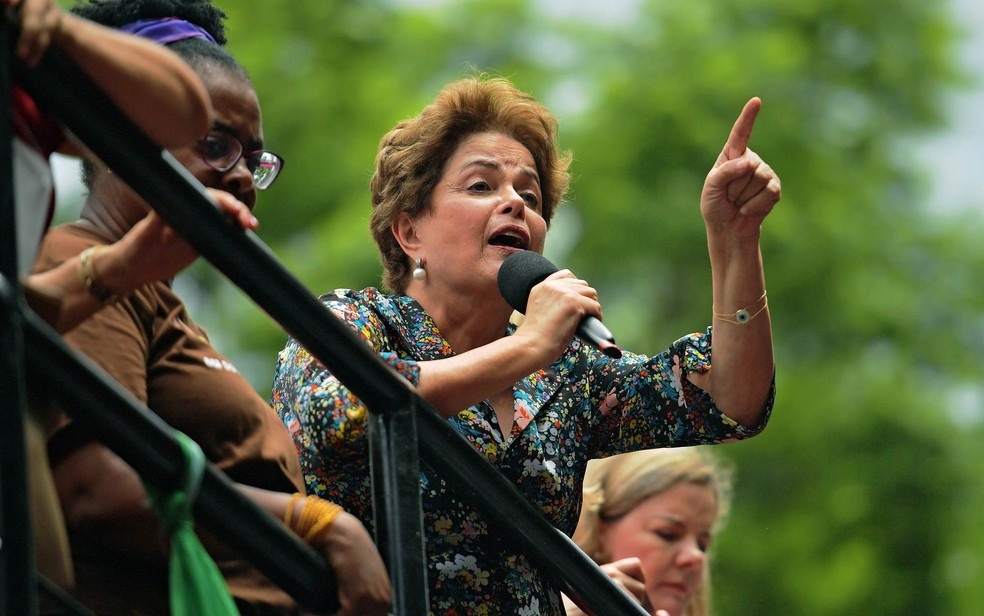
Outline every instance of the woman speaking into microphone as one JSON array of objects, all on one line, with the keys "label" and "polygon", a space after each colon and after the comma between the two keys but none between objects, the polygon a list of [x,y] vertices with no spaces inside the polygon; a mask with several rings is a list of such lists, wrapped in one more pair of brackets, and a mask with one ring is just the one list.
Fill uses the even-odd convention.
[{"label": "woman speaking into microphone", "polygon": [[[498,273],[506,258],[519,251],[542,253],[549,223],[568,187],[571,155],[557,151],[556,119],[544,106],[502,78],[473,77],[450,83],[418,116],[400,122],[380,140],[371,186],[372,214],[370,226],[383,262],[383,289],[337,290],[322,297],[323,303],[419,389],[421,395],[560,530],[572,534],[578,518],[582,480],[588,460],[640,449],[722,442],[750,437],[763,429],[772,407],[775,369],[759,239],[760,225],[781,197],[777,175],[747,145],[761,102],[753,98],[744,108],[706,180],[700,199],[713,276],[713,329],[682,337],[654,356],[625,352],[615,359],[574,335],[585,317],[603,318],[596,290],[565,269],[550,274],[530,289],[523,323],[510,325],[512,308],[498,291]],[[424,465],[421,476],[431,613],[562,614],[560,596],[522,554],[510,550],[486,525],[481,513],[460,502],[438,475]],[[359,400],[293,339],[280,354],[274,385],[274,405],[295,439],[309,491],[339,503],[371,525],[365,408]]]}]

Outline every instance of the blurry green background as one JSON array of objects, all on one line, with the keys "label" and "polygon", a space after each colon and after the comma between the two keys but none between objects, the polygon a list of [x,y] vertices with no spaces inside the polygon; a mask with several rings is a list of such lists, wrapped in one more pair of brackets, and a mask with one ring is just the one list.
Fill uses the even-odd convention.
[{"label": "blurry green background", "polygon": [[[560,119],[562,145],[575,151],[573,189],[548,238],[547,255],[599,288],[608,325],[624,348],[658,353],[681,334],[705,328],[710,316],[709,268],[697,198],[704,178],[746,99],[758,95],[765,101],[751,143],[783,179],[783,201],[766,221],[762,237],[778,364],[776,408],[769,428],[755,439],[717,449],[737,465],[737,494],[731,519],[715,546],[714,591],[717,615],[981,614],[984,604],[984,378],[984,207],[982,191],[967,191],[945,207],[935,200],[928,157],[953,153],[921,148],[938,131],[953,130],[948,99],[974,82],[959,57],[967,22],[944,0],[733,0],[485,1],[214,0],[228,15],[229,48],[249,70],[263,105],[266,142],[288,161],[280,181],[259,199],[260,236],[312,292],[378,285],[380,266],[367,229],[369,183],[377,141],[398,120],[416,113],[446,82],[479,70],[504,75],[551,107]],[[202,262],[178,279],[193,314],[265,397],[285,335],[270,319]],[[980,174],[983,148],[965,154],[979,161],[970,173]]]}]

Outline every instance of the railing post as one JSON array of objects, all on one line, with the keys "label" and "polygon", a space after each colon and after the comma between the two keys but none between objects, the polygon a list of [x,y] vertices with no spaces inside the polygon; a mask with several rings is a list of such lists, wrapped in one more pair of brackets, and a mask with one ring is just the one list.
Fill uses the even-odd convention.
[{"label": "railing post", "polygon": [[[22,324],[22,316],[18,308],[19,292],[12,279],[3,274],[0,278],[0,371],[0,614],[37,614],[36,567],[33,549],[33,534],[27,502],[28,487],[25,459],[25,399]],[[4,215],[0,227],[6,228],[8,217]],[[0,207],[6,214],[6,207]]]},{"label": "railing post", "polygon": [[21,324],[22,319],[18,276],[13,171],[13,116],[11,104],[11,80],[12,32],[5,13],[0,16],[0,89],[5,99],[0,105],[0,614],[37,614],[36,570],[33,549],[33,537],[27,503],[27,485],[25,460],[24,421],[26,402]]},{"label": "railing post", "polygon": [[386,409],[372,409],[368,418],[369,444],[376,542],[389,571],[393,596],[394,616],[413,616],[427,613],[429,608],[427,576],[421,512],[422,505],[419,486],[419,461],[417,439],[416,416],[420,412],[415,397],[408,395],[403,402]]}]

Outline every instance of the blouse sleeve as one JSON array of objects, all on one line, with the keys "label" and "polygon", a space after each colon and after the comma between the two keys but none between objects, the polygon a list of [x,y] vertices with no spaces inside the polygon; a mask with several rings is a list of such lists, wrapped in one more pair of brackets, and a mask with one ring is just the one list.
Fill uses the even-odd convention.
[{"label": "blouse sleeve", "polygon": [[593,382],[589,438],[593,445],[592,457],[609,455],[647,448],[718,443],[744,439],[758,434],[766,425],[774,402],[775,390],[774,377],[765,406],[761,423],[753,428],[745,428],[719,410],[710,396],[686,377],[691,372],[706,372],[711,369],[711,353],[712,331],[710,327],[703,333],[695,333],[678,339],[665,352],[651,357],[626,353],[620,361],[610,361],[599,354],[588,359],[589,382]]},{"label": "blouse sleeve", "polygon": [[[355,395],[294,339],[290,339],[279,355],[272,390],[272,405],[289,431],[299,452],[303,471],[309,486],[312,478],[320,473],[322,452],[329,451],[338,456],[353,456],[364,460],[367,408]],[[354,330],[357,335],[400,374],[416,385],[419,378],[419,368],[415,361],[402,357],[391,344],[383,321],[371,303],[366,301],[357,293],[337,291],[322,297],[323,303],[331,312]]]}]

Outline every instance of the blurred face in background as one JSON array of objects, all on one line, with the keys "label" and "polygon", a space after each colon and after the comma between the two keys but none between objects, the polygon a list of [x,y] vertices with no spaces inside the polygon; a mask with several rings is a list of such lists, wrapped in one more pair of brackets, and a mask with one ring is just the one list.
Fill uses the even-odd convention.
[{"label": "blurred face in background", "polygon": [[667,610],[671,616],[680,616],[698,593],[703,582],[707,553],[711,543],[711,534],[718,512],[715,494],[709,487],[688,483],[679,483],[642,501],[633,509],[617,520],[600,522],[599,529],[601,544],[611,561],[632,557],[640,558],[645,578],[645,590],[653,609]]}]

